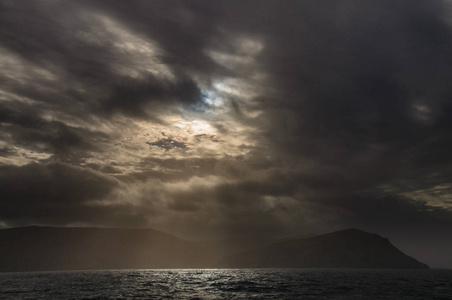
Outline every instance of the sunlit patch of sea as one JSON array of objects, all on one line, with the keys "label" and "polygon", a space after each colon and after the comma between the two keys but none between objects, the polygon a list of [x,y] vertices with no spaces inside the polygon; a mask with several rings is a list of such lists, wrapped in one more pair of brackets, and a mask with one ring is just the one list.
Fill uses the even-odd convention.
[{"label": "sunlit patch of sea", "polygon": [[308,269],[186,269],[176,269],[174,270],[124,270],[90,271],[46,272],[12,273],[0,273],[0,299],[6,299],[452,299],[452,270],[344,270]]}]

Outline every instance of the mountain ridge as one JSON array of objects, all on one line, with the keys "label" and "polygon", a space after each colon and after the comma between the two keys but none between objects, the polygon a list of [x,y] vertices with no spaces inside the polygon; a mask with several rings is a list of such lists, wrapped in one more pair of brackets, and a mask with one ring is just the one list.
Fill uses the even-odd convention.
[{"label": "mountain ridge", "polygon": [[354,228],[304,238],[286,239],[277,241],[271,240],[250,240],[236,239],[209,241],[189,241],[158,230],[143,228],[61,227],[35,226],[0,229],[0,271],[32,271],[106,269],[206,268],[271,268],[275,267],[290,268],[294,267],[345,268],[428,268],[428,266],[404,254],[390,243],[386,238]]},{"label": "mountain ridge", "polygon": [[359,229],[353,228],[300,239],[286,240],[265,247],[236,254],[222,261],[222,265],[229,267],[244,267],[244,266],[256,268],[287,268],[291,267],[302,268],[428,268],[428,266],[405,254],[390,243],[388,239],[373,233],[368,233]]}]

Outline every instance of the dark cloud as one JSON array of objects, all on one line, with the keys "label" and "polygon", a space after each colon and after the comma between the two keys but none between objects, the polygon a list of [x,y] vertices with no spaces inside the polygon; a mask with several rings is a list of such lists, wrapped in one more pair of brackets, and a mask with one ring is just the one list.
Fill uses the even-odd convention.
[{"label": "dark cloud", "polygon": [[212,42],[212,37],[216,36],[221,25],[224,12],[221,8],[222,3],[209,3],[202,1],[155,1],[151,2],[133,1],[129,4],[117,0],[112,1],[84,1],[86,5],[120,20],[135,31],[158,42],[165,52],[162,58],[164,62],[178,69],[186,68],[206,72],[209,77],[213,71],[228,73],[224,68],[214,63],[205,53],[205,47]]},{"label": "dark cloud", "polygon": [[168,151],[172,149],[177,148],[183,149],[187,148],[186,144],[182,142],[178,142],[178,141],[171,138],[166,138],[162,139],[157,140],[159,141],[153,142],[147,142],[145,143],[151,146],[155,146],[165,150]]},{"label": "dark cloud", "polygon": [[6,146],[1,148],[0,149],[0,155],[3,156],[7,156],[11,155],[15,153],[14,149],[11,147]]},{"label": "dark cloud", "polygon": [[[104,23],[97,18],[96,11],[90,11],[88,6],[58,2],[41,4],[31,3],[5,2],[1,15],[0,33],[3,37],[1,45],[31,64],[55,71],[62,80],[84,85],[82,89],[72,86],[65,86],[64,90],[50,91],[34,86],[34,82],[20,83],[9,77],[5,87],[31,99],[57,105],[64,101],[66,106],[59,109],[69,113],[79,113],[76,107],[82,102],[84,107],[79,109],[88,109],[90,114],[121,113],[144,117],[154,114],[145,110],[146,104],[156,102],[161,106],[173,103],[183,103],[192,104],[200,100],[200,92],[196,83],[177,69],[173,69],[174,80],[169,81],[148,73],[142,78],[133,78],[113,72],[112,67],[116,65],[126,68],[139,68],[141,64],[153,65],[162,64],[158,61],[145,61],[153,59],[142,55],[139,49],[115,48],[116,38],[114,24]],[[38,74],[29,74],[31,80],[41,80]],[[136,65],[129,66],[131,58]]]},{"label": "dark cloud", "polygon": [[10,107],[0,104],[0,128],[3,128],[5,132],[8,132],[10,144],[26,148],[36,152],[53,154],[55,159],[65,161],[77,161],[88,151],[100,151],[100,147],[98,144],[110,138],[104,133],[83,128],[79,128],[68,125],[60,121],[46,120],[39,116],[40,109],[22,105],[15,105],[15,107]]},{"label": "dark cloud", "polygon": [[0,194],[2,195],[0,204],[1,218],[7,222],[13,224],[42,223],[62,225],[87,219],[93,220],[99,209],[92,205],[90,207],[89,202],[105,198],[118,185],[118,181],[90,170],[61,163],[53,163],[49,164],[30,164],[22,167],[10,166],[0,166]]},{"label": "dark cloud", "polygon": [[[277,153],[290,164],[296,161],[301,164],[308,162],[318,164],[319,179],[316,189],[326,188],[333,184],[342,189],[349,188],[349,194],[358,190],[374,188],[388,182],[411,178],[413,173],[423,169],[426,173],[445,172],[442,164],[448,164],[448,134],[451,128],[449,120],[451,90],[446,80],[452,78],[450,53],[452,44],[451,28],[448,20],[446,4],[439,1],[430,2],[412,1],[407,9],[404,1],[383,1],[378,3],[369,1],[347,1],[334,4],[298,2],[292,6],[293,13],[282,18],[267,35],[268,42],[262,56],[277,94],[261,98],[265,118],[261,126],[267,127],[266,140]],[[286,10],[278,6],[276,13],[285,14]],[[443,183],[449,181],[449,177],[442,177]],[[309,172],[306,177],[318,177]]]},{"label": "dark cloud", "polygon": [[100,112],[111,111],[118,111],[128,113],[134,116],[148,118],[150,113],[146,113],[145,105],[156,101],[164,104],[173,102],[187,104],[188,109],[190,104],[194,104],[201,99],[198,86],[191,79],[185,79],[180,82],[173,83],[162,82],[152,76],[142,80],[123,80],[112,85],[112,91],[110,96],[103,102],[99,108]]}]

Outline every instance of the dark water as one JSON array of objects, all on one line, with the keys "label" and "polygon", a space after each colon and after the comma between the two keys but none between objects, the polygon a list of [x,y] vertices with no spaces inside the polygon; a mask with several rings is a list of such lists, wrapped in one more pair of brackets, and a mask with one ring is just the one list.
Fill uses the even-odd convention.
[{"label": "dark water", "polygon": [[452,270],[363,270],[277,269],[242,269],[238,270],[229,269],[225,270],[133,270],[99,271],[48,272],[36,273],[0,273],[0,299],[6,299],[452,299]]}]

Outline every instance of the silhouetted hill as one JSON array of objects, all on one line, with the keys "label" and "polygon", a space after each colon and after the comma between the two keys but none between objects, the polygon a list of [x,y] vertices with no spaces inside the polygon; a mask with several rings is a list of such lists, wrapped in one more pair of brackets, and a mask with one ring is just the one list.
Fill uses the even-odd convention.
[{"label": "silhouetted hill", "polygon": [[307,238],[288,240],[253,250],[242,252],[228,257],[220,263],[223,267],[279,268],[411,268],[415,269],[420,268],[428,268],[428,266],[404,254],[390,243],[387,239],[375,234],[368,233],[357,229],[349,229],[322,235]]},{"label": "silhouetted hill", "polygon": [[108,269],[158,268],[186,268],[204,265],[209,259],[204,253],[200,252],[196,244],[170,235],[165,233],[149,229],[124,229],[43,227],[34,226],[0,230],[0,271],[45,270]]},{"label": "silhouetted hill", "polygon": [[0,230],[0,271],[80,270],[95,269],[140,269],[163,268],[203,268],[226,267],[313,267],[382,268],[427,268],[427,266],[402,253],[385,239],[375,234],[371,234],[358,230],[347,230],[309,238],[286,240],[274,243],[269,240],[248,240],[238,239],[194,242],[181,239],[165,233],[150,229],[71,228],[63,227],[46,227],[33,226]]},{"label": "silhouetted hill", "polygon": [[241,252],[254,249],[272,244],[279,240],[273,239],[257,238],[249,237],[247,238],[233,238],[212,240],[208,240],[200,241],[196,242],[199,248],[204,250],[212,260],[210,265],[213,267],[216,267],[219,261],[225,257]]}]

